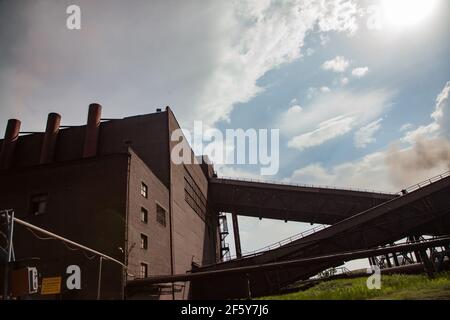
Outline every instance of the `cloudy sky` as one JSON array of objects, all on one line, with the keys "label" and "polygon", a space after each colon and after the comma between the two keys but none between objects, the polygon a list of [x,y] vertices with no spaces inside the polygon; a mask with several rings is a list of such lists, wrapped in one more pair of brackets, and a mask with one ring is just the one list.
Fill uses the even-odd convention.
[{"label": "cloudy sky", "polygon": [[[44,130],[47,112],[55,111],[61,114],[63,124],[84,124],[88,104],[95,101],[104,105],[104,117],[120,117],[153,112],[158,107],[171,106],[183,127],[191,128],[194,120],[202,120],[205,126],[222,130],[229,128],[280,128],[280,169],[277,175],[265,178],[289,182],[394,191],[449,169],[450,149],[450,122],[448,97],[450,90],[450,3],[446,0],[353,0],[156,1],[97,1],[0,0],[0,132],[4,132],[6,120],[14,117],[22,120],[22,128],[27,131]],[[240,218],[244,251],[256,248],[309,228],[302,224]],[[218,166],[219,175],[260,178],[258,166]],[[66,9],[72,3],[81,7],[81,30],[68,30]]]}]

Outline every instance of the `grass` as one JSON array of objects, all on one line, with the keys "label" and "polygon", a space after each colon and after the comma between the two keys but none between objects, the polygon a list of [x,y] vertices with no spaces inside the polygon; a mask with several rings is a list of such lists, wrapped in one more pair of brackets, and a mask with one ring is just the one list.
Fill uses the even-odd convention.
[{"label": "grass", "polygon": [[437,299],[450,299],[450,272],[436,274],[435,279],[430,279],[425,275],[381,275],[381,289],[368,289],[366,283],[367,278],[341,279],[322,282],[313,287],[303,291],[276,296],[271,296],[260,298],[264,300],[356,300],[379,299],[386,300]]}]

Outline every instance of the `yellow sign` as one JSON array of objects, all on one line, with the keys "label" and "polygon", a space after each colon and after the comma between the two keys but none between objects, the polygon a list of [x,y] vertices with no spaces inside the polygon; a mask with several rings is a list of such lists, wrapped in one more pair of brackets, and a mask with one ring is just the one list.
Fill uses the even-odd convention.
[{"label": "yellow sign", "polygon": [[41,295],[58,294],[61,292],[61,282],[62,278],[60,277],[50,277],[48,278],[43,278],[42,280]]}]

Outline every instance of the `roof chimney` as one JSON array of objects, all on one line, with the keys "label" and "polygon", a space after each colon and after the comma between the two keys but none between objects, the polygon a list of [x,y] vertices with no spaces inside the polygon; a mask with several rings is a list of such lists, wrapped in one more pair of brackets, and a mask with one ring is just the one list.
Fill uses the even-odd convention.
[{"label": "roof chimney", "polygon": [[13,159],[14,151],[19,135],[21,122],[16,119],[9,119],[8,121],[3,143],[0,154],[0,170],[8,169],[11,165]]},{"label": "roof chimney", "polygon": [[84,145],[83,156],[84,158],[96,156],[97,152],[98,144],[98,139],[100,126],[101,116],[101,110],[102,108],[100,104],[94,103],[89,105],[89,110],[87,124],[86,128]]},{"label": "roof chimney", "polygon": [[61,118],[60,114],[54,113],[49,113],[48,116],[45,134],[43,142],[41,149],[40,164],[49,163],[53,161],[55,152],[55,147],[59,129]]}]

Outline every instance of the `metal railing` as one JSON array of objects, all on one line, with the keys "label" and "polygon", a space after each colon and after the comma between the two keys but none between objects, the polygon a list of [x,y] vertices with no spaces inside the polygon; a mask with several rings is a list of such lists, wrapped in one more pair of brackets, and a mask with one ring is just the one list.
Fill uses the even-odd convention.
[{"label": "metal railing", "polygon": [[326,229],[330,225],[320,225],[313,228],[309,229],[297,234],[274,243],[253,251],[244,252],[239,259],[236,255],[230,256],[230,260],[242,259],[257,255],[268,251],[279,248],[283,246],[310,235],[316,232]]},{"label": "metal railing", "polygon": [[404,195],[408,193],[412,192],[426,186],[450,176],[450,171],[448,171],[446,172],[441,174],[425,180],[419,183],[413,185],[397,193],[399,195]]},{"label": "metal railing", "polygon": [[271,180],[267,180],[251,178],[246,178],[238,177],[240,178],[225,176],[220,177],[216,178],[227,181],[234,181],[232,180],[246,182],[264,183],[277,185],[284,186],[301,187],[308,188],[317,188],[333,190],[349,191],[364,192],[379,194],[395,195],[397,193],[388,192],[384,192],[377,190],[368,189],[360,188],[345,187],[341,187],[322,185],[304,184],[288,182],[277,180],[279,181]]}]

